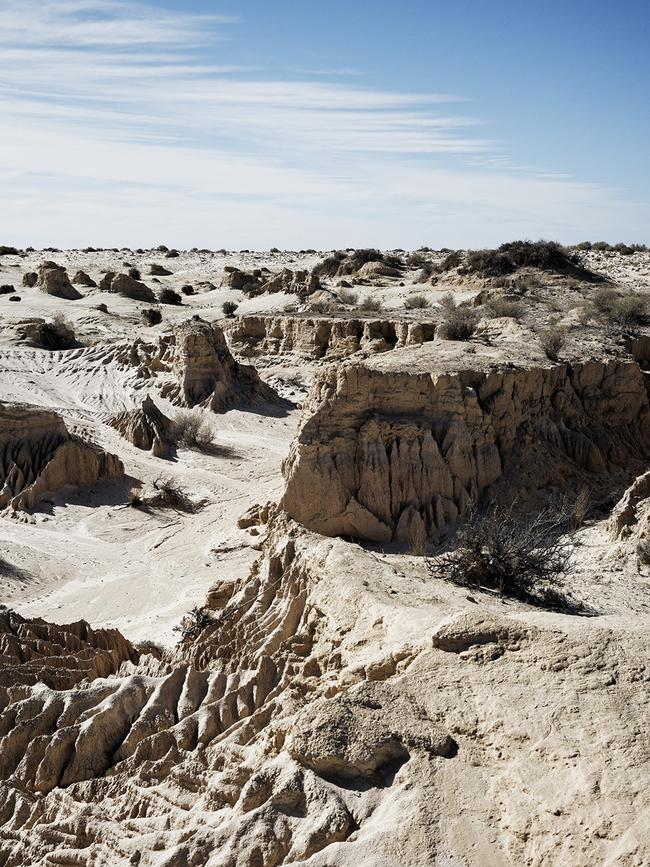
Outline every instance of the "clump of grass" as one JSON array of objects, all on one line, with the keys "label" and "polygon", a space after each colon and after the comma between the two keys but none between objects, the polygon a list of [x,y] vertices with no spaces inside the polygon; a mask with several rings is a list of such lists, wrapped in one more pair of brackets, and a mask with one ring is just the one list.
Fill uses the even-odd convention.
[{"label": "clump of grass", "polygon": [[238,304],[232,301],[225,301],[222,305],[222,311],[226,317],[233,317],[235,313],[238,308]]},{"label": "clump of grass", "polygon": [[456,304],[451,294],[447,293],[439,302],[442,318],[438,330],[439,335],[447,340],[462,341],[469,340],[474,333],[479,319],[478,313],[470,307]]},{"label": "clump of grass", "polygon": [[408,296],[404,300],[404,306],[407,310],[420,309],[424,309],[429,307],[430,303],[429,299],[422,295],[418,294],[413,294]]},{"label": "clump of grass", "polygon": [[214,444],[215,434],[213,427],[203,415],[198,410],[178,411],[174,417],[175,435],[177,443],[185,447],[204,451],[209,449]]}]

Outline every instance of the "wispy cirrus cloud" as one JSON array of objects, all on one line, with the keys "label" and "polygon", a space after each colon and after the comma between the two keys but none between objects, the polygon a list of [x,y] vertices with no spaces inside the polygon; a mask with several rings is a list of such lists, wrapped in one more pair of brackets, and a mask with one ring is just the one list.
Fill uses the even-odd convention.
[{"label": "wispy cirrus cloud", "polygon": [[232,17],[163,11],[153,3],[95,0],[0,0],[0,29],[3,35],[0,82],[3,133],[0,145],[2,187],[10,201],[11,223],[3,226],[3,239],[17,243],[152,243],[173,230],[173,244],[209,246],[219,231],[218,246],[331,246],[352,243],[486,243],[505,234],[571,234],[584,219],[584,231],[617,213],[625,220],[625,205],[614,191],[513,165],[503,147],[484,134],[484,126],[458,95],[404,92],[358,86],[358,76],[286,73],[286,79],[265,75],[263,70],[223,62],[222,42],[246,24]]}]

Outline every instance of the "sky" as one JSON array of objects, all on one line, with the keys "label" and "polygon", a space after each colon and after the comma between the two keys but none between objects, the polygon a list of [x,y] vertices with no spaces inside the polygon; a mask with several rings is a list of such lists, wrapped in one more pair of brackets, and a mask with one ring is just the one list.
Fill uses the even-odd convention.
[{"label": "sky", "polygon": [[511,0],[304,0],[0,0],[0,243],[21,246],[167,246],[239,249],[327,249],[351,246],[481,248],[517,238],[650,242],[650,4],[645,0],[546,0],[534,3]]}]

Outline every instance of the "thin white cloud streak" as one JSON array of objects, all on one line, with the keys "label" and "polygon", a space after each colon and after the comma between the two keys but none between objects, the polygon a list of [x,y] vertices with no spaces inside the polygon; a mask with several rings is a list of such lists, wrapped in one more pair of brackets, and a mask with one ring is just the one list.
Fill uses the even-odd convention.
[{"label": "thin white cloud streak", "polygon": [[176,244],[209,246],[219,232],[218,246],[333,246],[351,243],[409,244],[423,241],[477,245],[512,235],[557,234],[568,241],[578,226],[598,228],[639,215],[614,191],[514,166],[494,142],[480,135],[478,120],[449,111],[460,99],[444,94],[401,93],[312,80],[272,81],[252,77],[254,70],[216,62],[226,18],[164,13],[150,4],[99,0],[0,0],[0,25],[4,42],[0,66],[3,132],[0,148],[1,182],[11,223],[2,226],[3,242],[57,244],[104,243],[142,245],[166,238]]}]

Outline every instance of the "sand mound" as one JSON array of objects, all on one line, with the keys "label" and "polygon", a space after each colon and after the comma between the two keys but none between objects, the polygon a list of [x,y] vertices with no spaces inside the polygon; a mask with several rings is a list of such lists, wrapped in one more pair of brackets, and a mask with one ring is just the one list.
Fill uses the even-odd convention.
[{"label": "sand mound", "polygon": [[123,464],[117,457],[69,433],[61,417],[56,413],[31,407],[14,405],[0,407],[0,507],[9,506],[14,509],[31,509],[44,497],[69,486],[83,486],[123,475]]}]

